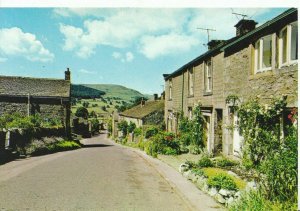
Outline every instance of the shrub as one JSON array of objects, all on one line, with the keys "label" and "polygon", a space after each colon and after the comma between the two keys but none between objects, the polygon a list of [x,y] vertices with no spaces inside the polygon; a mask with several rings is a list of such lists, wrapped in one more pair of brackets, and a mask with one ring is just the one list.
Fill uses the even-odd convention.
[{"label": "shrub", "polygon": [[272,207],[271,207],[269,202],[258,192],[254,191],[250,191],[250,192],[242,194],[240,200],[235,203],[229,207],[229,210],[232,211],[239,211],[243,210],[256,211],[268,211],[272,210]]},{"label": "shrub", "polygon": [[75,116],[85,118],[83,119],[88,119],[88,114],[89,116],[88,110],[84,107],[80,107],[76,110],[75,115]]},{"label": "shrub", "polygon": [[207,177],[204,171],[201,169],[195,168],[197,169],[193,168],[195,169],[192,169],[192,173],[196,174],[195,175]]},{"label": "shrub", "polygon": [[94,134],[98,132],[99,132],[99,128],[100,124],[98,119],[94,118],[95,119],[91,119],[91,130],[92,134]]},{"label": "shrub", "polygon": [[236,161],[230,160],[224,157],[223,157],[219,159],[216,159],[215,162],[215,166],[218,167],[222,167],[233,166],[238,165],[238,162]]},{"label": "shrub", "polygon": [[198,162],[197,161],[197,166],[201,168],[206,167],[213,167],[213,162],[206,156],[202,156]]},{"label": "shrub", "polygon": [[222,173],[215,176],[210,177],[207,182],[209,186],[210,187],[214,187],[218,190],[223,189],[232,190],[236,190],[238,189],[236,184],[233,179],[229,176],[225,174]]},{"label": "shrub", "polygon": [[145,149],[146,153],[153,156],[157,156],[157,154],[165,154],[172,155],[179,154],[180,152],[180,147],[179,142],[174,139],[174,134],[172,133],[165,132],[161,132],[152,137],[146,142]]},{"label": "shrub", "polygon": [[142,134],[142,128],[135,128],[133,131],[135,136],[141,136]]},{"label": "shrub", "polygon": [[154,135],[158,134],[159,131],[157,127],[151,126],[153,127],[150,127],[146,130],[145,135],[146,140],[147,139],[154,136]]},{"label": "shrub", "polygon": [[65,140],[66,141],[62,141],[51,143],[37,147],[34,150],[31,154],[34,155],[40,155],[52,153],[63,151],[71,150],[73,149],[77,149],[81,147],[79,144],[73,141],[69,141]]},{"label": "shrub", "polygon": [[126,137],[128,130],[128,125],[127,121],[123,120],[121,121],[117,124],[118,129],[121,131],[122,131],[124,137],[125,135]]},{"label": "shrub", "polygon": [[136,127],[136,124],[135,123],[130,121],[129,125],[128,126],[128,132],[131,133],[133,132]]},{"label": "shrub", "polygon": [[188,167],[189,169],[194,168],[198,167],[197,166],[195,162],[191,161],[187,161],[189,160],[185,161],[185,164],[189,166]]}]

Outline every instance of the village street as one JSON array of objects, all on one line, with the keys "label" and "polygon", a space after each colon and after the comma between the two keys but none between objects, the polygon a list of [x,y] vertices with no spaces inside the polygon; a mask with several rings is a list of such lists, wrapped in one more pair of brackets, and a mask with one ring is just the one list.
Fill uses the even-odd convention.
[{"label": "village street", "polygon": [[106,134],[105,134],[83,141],[88,146],[74,151],[64,152],[21,160],[14,161],[0,166],[0,210],[216,210],[219,206],[210,198],[199,191],[183,177],[173,169],[157,160],[153,163],[153,159],[134,150],[114,144],[111,140],[106,139]]}]

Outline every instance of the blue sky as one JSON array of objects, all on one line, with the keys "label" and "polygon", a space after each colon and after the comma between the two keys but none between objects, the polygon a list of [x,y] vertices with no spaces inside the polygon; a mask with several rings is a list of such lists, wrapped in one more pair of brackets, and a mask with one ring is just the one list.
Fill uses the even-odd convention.
[{"label": "blue sky", "polygon": [[219,9],[191,8],[162,9],[106,8],[0,8],[0,75],[9,75],[54,78],[64,78],[64,72],[68,66],[72,73],[72,83],[119,84],[148,94],[161,93],[164,82],[162,74],[172,72],[206,51],[207,36],[206,32],[196,28],[200,27],[216,29],[211,34],[211,39],[229,39],[235,35],[234,25],[238,22],[238,18],[232,12],[245,14],[261,24],[283,12],[288,8],[223,8]]}]

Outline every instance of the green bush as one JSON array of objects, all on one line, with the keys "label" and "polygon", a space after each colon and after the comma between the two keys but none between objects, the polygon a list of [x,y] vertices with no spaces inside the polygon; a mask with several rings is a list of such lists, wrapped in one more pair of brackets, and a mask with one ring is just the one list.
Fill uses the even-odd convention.
[{"label": "green bush", "polygon": [[221,173],[215,176],[209,177],[207,183],[209,187],[214,187],[218,190],[223,189],[232,190],[236,190],[238,189],[236,184],[233,179],[229,176],[225,174]]},{"label": "green bush", "polygon": [[135,123],[130,121],[129,125],[128,126],[128,132],[131,133],[133,132],[136,127],[136,124]]},{"label": "green bush", "polygon": [[192,168],[192,173],[196,174],[195,175],[207,177],[206,176],[205,172],[201,169],[195,168],[193,170]]},{"label": "green bush", "polygon": [[215,166],[217,167],[221,167],[234,166],[238,165],[238,162],[236,161],[230,160],[227,158],[223,157],[219,159],[216,159],[215,162]]},{"label": "green bush", "polygon": [[126,137],[128,130],[128,125],[127,121],[123,120],[121,121],[117,124],[118,129],[121,131],[122,131],[124,137],[125,135]]},{"label": "green bush", "polygon": [[153,127],[150,127],[146,130],[145,135],[146,140],[147,139],[156,135],[156,133],[157,135],[159,131],[157,127],[151,126]]},{"label": "green bush", "polygon": [[98,133],[99,131],[100,124],[98,119],[94,118],[95,119],[91,119],[91,130],[92,134]]},{"label": "green bush", "polygon": [[141,136],[142,134],[142,128],[135,128],[133,131],[134,135],[137,136]]},{"label": "green bush", "polygon": [[146,153],[153,156],[157,156],[157,154],[165,154],[172,155],[179,154],[180,152],[180,146],[178,141],[176,139],[175,141],[174,134],[172,133],[165,132],[161,132],[152,137],[146,142],[145,149]]},{"label": "green bush", "polygon": [[213,167],[213,162],[206,156],[202,156],[197,163],[197,166],[201,168],[206,167]]},{"label": "green bush", "polygon": [[250,192],[242,194],[240,200],[230,206],[229,209],[231,211],[243,211],[241,210],[250,211],[269,211],[273,210],[269,202],[258,192],[254,191],[250,191]]},{"label": "green bush", "polygon": [[83,119],[88,119],[89,114],[87,109],[84,107],[81,107],[77,108],[77,109],[75,113],[75,116],[85,118]]}]

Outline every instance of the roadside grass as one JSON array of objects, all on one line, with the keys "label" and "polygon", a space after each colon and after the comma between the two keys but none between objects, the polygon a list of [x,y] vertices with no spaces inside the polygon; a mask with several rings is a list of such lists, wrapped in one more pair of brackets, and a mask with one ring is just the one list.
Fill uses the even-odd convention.
[{"label": "roadside grass", "polygon": [[77,143],[75,141],[63,140],[65,141],[61,141],[44,145],[39,147],[35,148],[31,154],[31,155],[36,156],[58,152],[72,150],[77,149],[82,147]]},{"label": "roadside grass", "polygon": [[159,154],[158,157],[158,159],[166,163],[170,166],[177,170],[179,170],[178,169],[180,165],[181,164],[187,161],[197,162],[200,158],[200,155],[189,154],[171,155],[163,155]]}]

